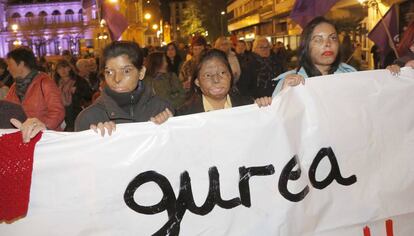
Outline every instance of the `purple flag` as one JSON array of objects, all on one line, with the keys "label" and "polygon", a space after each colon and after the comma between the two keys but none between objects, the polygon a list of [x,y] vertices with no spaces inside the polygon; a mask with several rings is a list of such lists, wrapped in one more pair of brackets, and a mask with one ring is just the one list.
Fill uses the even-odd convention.
[{"label": "purple flag", "polygon": [[128,28],[128,22],[124,15],[122,14],[111,4],[101,0],[100,3],[102,3],[102,19],[104,19],[105,20],[109,30],[110,35],[112,40],[118,40],[121,36],[124,31]]},{"label": "purple flag", "polygon": [[383,61],[387,55],[392,49],[386,30],[384,27],[384,23],[387,27],[394,42],[398,41],[399,31],[398,32],[397,10],[394,4],[383,17],[383,24],[380,20],[368,34],[368,38],[370,39],[380,48],[382,61]]},{"label": "purple flag", "polygon": [[302,29],[314,18],[318,16],[322,16],[328,12],[339,0],[296,0],[292,11],[290,15],[290,17],[302,27]]}]

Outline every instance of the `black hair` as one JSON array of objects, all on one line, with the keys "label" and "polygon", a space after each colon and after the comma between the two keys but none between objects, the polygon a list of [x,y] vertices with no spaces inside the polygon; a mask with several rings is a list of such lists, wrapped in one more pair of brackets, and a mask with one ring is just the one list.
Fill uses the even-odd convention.
[{"label": "black hair", "polygon": [[115,41],[110,44],[106,46],[103,52],[103,62],[102,64],[104,68],[106,64],[109,59],[124,55],[128,56],[129,59],[134,66],[139,70],[141,70],[143,63],[144,59],[144,55],[142,50],[138,44],[134,42],[130,41]]},{"label": "black hair", "polygon": [[23,62],[25,66],[29,68],[30,70],[37,69],[37,66],[36,59],[33,52],[30,48],[22,46],[23,47],[19,47],[11,51],[7,54],[7,58],[9,59],[13,59],[16,63],[17,64],[21,64],[19,63]]},{"label": "black hair", "polygon": [[159,51],[158,51],[150,53],[148,56],[147,55],[145,66],[146,64],[146,74],[150,76],[154,77],[158,71],[161,67],[163,63],[163,58],[166,57],[164,53]]},{"label": "black hair", "polygon": [[[175,72],[178,76],[179,70],[179,66],[182,60],[179,54],[178,53],[178,49],[177,45],[173,42],[172,42],[168,44],[167,44],[165,48],[165,52],[168,65],[168,71],[171,72]],[[173,63],[172,61],[167,55],[166,53],[168,49],[171,45],[175,50],[176,54],[173,59]]]},{"label": "black hair", "polygon": [[[226,54],[222,51],[217,49],[209,49],[211,50],[206,50],[202,53],[195,70],[192,77],[191,82],[190,92],[190,96],[192,96],[196,93],[198,94],[202,94],[201,90],[197,85],[196,87],[195,81],[199,76],[200,71],[205,62],[206,62],[212,59],[217,59],[223,63],[225,65],[229,72],[231,77],[231,86],[233,85],[234,77],[231,67]],[[229,93],[233,90],[232,89],[231,87]]]},{"label": "black hair", "polygon": [[[301,38],[299,52],[299,65],[304,68],[308,77],[321,76],[321,72],[317,69],[311,59],[310,52],[310,48],[309,46],[312,39],[312,35],[315,28],[322,23],[326,23],[332,25],[335,29],[336,32],[338,32],[336,25],[332,22],[321,16],[315,18],[307,24],[302,33]],[[328,73],[332,74],[336,71],[339,66],[341,62],[341,54],[339,49],[337,56],[332,64]]]},{"label": "black hair", "polygon": [[60,82],[61,78],[58,72],[58,69],[62,67],[70,67],[70,71],[69,73],[70,79],[75,80],[77,76],[72,65],[67,61],[63,59],[62,59],[58,61],[55,68],[56,72],[55,71],[54,79],[57,85],[58,83],[59,85],[59,80]]}]

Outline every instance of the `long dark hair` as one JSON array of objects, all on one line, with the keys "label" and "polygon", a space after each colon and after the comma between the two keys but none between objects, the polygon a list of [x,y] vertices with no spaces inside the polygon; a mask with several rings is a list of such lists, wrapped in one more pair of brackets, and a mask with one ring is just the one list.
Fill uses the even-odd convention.
[{"label": "long dark hair", "polygon": [[[168,65],[168,70],[169,72],[173,72],[177,74],[178,76],[179,70],[179,66],[182,60],[179,54],[178,53],[178,49],[177,45],[173,42],[167,44],[165,48],[165,53]],[[167,55],[167,51],[170,46],[172,46],[174,49],[176,53],[176,54],[173,59],[173,62]]]},{"label": "long dark hair", "polygon": [[[229,71],[231,78],[230,84],[233,85],[234,78],[232,70],[226,54],[222,51],[217,49],[209,49],[211,50],[206,50],[202,53],[199,61],[193,74],[191,81],[190,93],[190,97],[195,95],[196,94],[202,95],[201,89],[197,86],[196,87],[195,81],[199,76],[200,71],[203,65],[208,61],[212,59],[217,59],[223,63]],[[231,87],[229,91],[230,93],[233,89]]]},{"label": "long dark hair", "polygon": [[157,51],[149,54],[146,59],[145,65],[147,70],[146,69],[146,74],[152,77],[154,77],[157,73],[158,71],[161,67],[163,63],[163,58],[166,57],[164,53],[162,52]]},{"label": "long dark hair", "polygon": [[[334,23],[330,21],[323,17],[317,17],[307,24],[302,33],[301,38],[299,52],[299,66],[304,68],[308,77],[321,76],[321,72],[317,69],[311,59],[310,52],[310,44],[312,39],[312,35],[315,28],[322,23],[326,23],[332,25],[335,29],[336,33],[338,30]],[[332,64],[328,73],[333,74],[338,68],[341,61],[341,54],[339,49],[337,56],[335,60]]]}]

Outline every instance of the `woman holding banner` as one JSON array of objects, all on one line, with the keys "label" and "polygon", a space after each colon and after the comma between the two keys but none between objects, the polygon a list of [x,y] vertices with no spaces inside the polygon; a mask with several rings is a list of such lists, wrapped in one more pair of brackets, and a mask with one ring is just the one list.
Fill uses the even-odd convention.
[{"label": "woman holding banner", "polygon": [[295,86],[305,83],[305,78],[324,75],[340,73],[355,72],[356,70],[351,66],[341,62],[341,57],[339,47],[339,43],[338,32],[335,25],[330,21],[322,17],[317,17],[307,24],[302,33],[299,51],[300,53],[299,66],[297,69],[289,71],[278,76],[275,80],[280,80],[272,95],[275,96],[283,89],[290,86]]},{"label": "woman holding banner", "polygon": [[104,49],[103,56],[104,73],[106,85],[102,92],[100,97],[90,106],[81,112],[77,118],[75,124],[75,131],[79,131],[91,129],[96,132],[101,131],[102,137],[107,129],[109,135],[116,129],[115,124],[124,123],[152,121],[157,124],[161,124],[173,115],[171,106],[165,101],[153,95],[151,88],[146,88],[142,82],[146,70],[143,65],[144,57],[143,53],[139,46],[135,42],[119,41],[113,42]]},{"label": "woman holding banner", "polygon": [[217,49],[213,49],[204,53],[201,57],[191,81],[190,97],[187,101],[177,112],[179,115],[183,115],[210,111],[251,104],[255,102],[259,105],[259,107],[270,105],[272,101],[270,97],[264,97],[253,100],[252,98],[239,95],[232,87],[234,78],[229,62],[225,53]]}]

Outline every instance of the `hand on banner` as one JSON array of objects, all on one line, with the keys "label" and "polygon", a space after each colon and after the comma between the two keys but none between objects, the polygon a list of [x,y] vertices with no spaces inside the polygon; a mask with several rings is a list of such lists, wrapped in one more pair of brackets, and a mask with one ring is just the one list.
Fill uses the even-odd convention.
[{"label": "hand on banner", "polygon": [[107,130],[109,137],[116,129],[116,124],[112,121],[108,121],[110,122],[103,122],[105,123],[100,122],[96,125],[92,124],[91,126],[90,124],[90,129],[91,129],[96,133],[98,133],[98,129],[99,129],[102,137],[104,137],[105,133],[105,129]]},{"label": "hand on banner", "polygon": [[410,67],[414,69],[414,60],[412,60],[408,61],[405,65],[405,67]]},{"label": "hand on banner", "polygon": [[263,107],[270,106],[272,102],[272,97],[263,97],[255,99],[255,103],[260,107]]},{"label": "hand on banner", "polygon": [[36,118],[29,118],[24,122],[23,123],[16,119],[12,118],[10,121],[15,127],[21,130],[22,134],[23,142],[26,143],[30,142],[30,138],[31,139],[37,135],[40,131],[46,130],[46,125],[38,119]]},{"label": "hand on banner", "polygon": [[390,71],[393,76],[398,76],[400,73],[400,66],[399,66],[395,64],[391,65],[390,65],[385,68]]},{"label": "hand on banner", "polygon": [[164,111],[158,114],[154,117],[151,117],[150,121],[151,121],[156,124],[161,124],[165,122],[169,118],[173,116],[172,112],[171,112],[167,107]]},{"label": "hand on banner", "polygon": [[289,86],[292,87],[296,86],[300,84],[303,84],[304,86],[305,82],[304,77],[298,74],[288,74],[283,82],[282,89],[282,90]]}]

